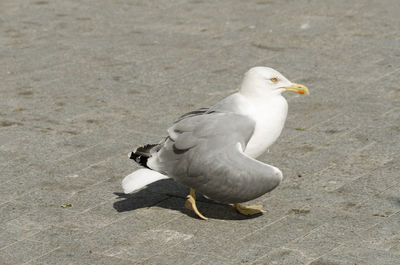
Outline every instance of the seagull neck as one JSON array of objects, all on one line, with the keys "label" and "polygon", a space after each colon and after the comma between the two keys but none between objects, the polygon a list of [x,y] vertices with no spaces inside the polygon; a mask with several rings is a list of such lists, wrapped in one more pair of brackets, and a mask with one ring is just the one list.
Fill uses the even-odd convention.
[{"label": "seagull neck", "polygon": [[246,98],[252,101],[260,101],[264,102],[276,97],[282,96],[280,91],[278,90],[274,91],[270,91],[263,93],[252,93],[248,91],[244,90],[246,91],[240,91],[240,94],[244,96]]}]

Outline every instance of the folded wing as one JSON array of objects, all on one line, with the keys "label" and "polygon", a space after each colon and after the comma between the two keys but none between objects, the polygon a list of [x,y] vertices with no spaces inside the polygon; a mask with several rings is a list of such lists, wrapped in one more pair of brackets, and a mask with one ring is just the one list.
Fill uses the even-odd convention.
[{"label": "folded wing", "polygon": [[282,178],[282,174],[277,168],[260,162],[245,155],[243,151],[252,135],[255,127],[255,122],[249,117],[233,113],[221,113],[216,112],[200,115],[188,116],[175,123],[168,131],[169,135],[163,144],[152,155],[148,163],[149,167],[167,175],[184,185],[193,188],[214,200],[226,203],[244,202],[256,198],[273,189],[279,184]]}]

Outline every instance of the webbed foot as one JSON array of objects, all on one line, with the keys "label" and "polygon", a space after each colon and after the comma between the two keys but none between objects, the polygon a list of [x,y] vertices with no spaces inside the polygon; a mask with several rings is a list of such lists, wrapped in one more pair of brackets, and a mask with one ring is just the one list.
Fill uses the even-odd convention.
[{"label": "webbed foot", "polygon": [[190,210],[194,211],[197,216],[204,220],[208,220],[208,218],[207,218],[201,214],[198,210],[196,205],[196,201],[195,190],[191,188],[190,189],[190,193],[187,197],[187,201],[185,203],[185,208],[189,209]]},{"label": "webbed foot", "polygon": [[261,205],[253,205],[245,206],[238,203],[237,202],[234,206],[238,212],[244,215],[253,215],[263,213],[267,212],[263,210],[263,206]]}]

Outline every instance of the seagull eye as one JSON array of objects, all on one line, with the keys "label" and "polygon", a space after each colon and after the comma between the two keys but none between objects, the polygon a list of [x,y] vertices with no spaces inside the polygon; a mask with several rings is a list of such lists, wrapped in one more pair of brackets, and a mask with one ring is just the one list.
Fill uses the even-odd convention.
[{"label": "seagull eye", "polygon": [[270,81],[274,83],[277,83],[278,82],[278,78],[274,77],[270,78]]}]

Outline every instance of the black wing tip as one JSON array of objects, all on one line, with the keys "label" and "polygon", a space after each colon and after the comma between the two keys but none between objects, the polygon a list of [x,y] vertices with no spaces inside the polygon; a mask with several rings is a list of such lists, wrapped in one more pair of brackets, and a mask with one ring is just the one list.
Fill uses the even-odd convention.
[{"label": "black wing tip", "polygon": [[132,152],[129,154],[129,158],[134,160],[134,161],[142,166],[146,167],[147,168],[148,168],[147,163],[149,157],[143,155],[139,153]]},{"label": "black wing tip", "polygon": [[146,145],[138,147],[133,151],[129,153],[129,158],[135,160],[135,162],[136,162],[142,166],[148,168],[147,163],[149,157],[151,157],[151,150],[154,148],[158,148],[156,147],[160,145],[158,144],[146,144]]}]

